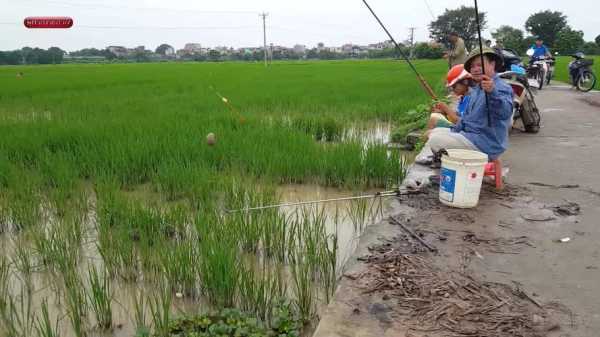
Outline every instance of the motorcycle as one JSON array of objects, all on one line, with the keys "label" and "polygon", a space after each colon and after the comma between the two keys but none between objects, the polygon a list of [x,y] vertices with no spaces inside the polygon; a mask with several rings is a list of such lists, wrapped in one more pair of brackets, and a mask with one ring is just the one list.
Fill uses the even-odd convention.
[{"label": "motorcycle", "polygon": [[513,64],[511,67],[512,70],[501,73],[498,75],[502,78],[512,87],[514,100],[513,101],[513,125],[520,119],[527,133],[539,133],[541,118],[540,112],[536,104],[534,96],[529,84],[525,69],[517,65]]},{"label": "motorcycle", "polygon": [[574,87],[583,92],[587,92],[591,91],[594,87],[597,80],[595,75],[591,67],[593,64],[593,59],[585,59],[585,55],[581,52],[570,55],[575,59],[569,63],[568,68],[571,82]]},{"label": "motorcycle", "polygon": [[527,68],[527,77],[538,81],[538,89],[541,91],[545,83],[549,83],[548,75],[551,70],[548,63],[548,59],[544,56],[537,57],[533,58],[534,50],[532,49],[528,49],[527,54],[531,59],[529,64]]},{"label": "motorcycle", "polygon": [[526,69],[521,58],[516,51],[509,49],[497,49],[495,52],[503,57],[504,71],[498,75],[505,80],[510,85],[513,90],[513,126],[520,118],[526,132],[531,133],[538,133],[540,128],[541,116],[528,80]]}]

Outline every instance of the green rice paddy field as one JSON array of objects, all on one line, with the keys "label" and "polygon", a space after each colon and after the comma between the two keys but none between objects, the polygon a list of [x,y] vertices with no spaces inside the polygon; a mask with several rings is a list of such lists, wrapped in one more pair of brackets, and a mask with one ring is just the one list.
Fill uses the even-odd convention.
[{"label": "green rice paddy field", "polygon": [[[381,139],[367,136],[380,125],[404,125],[419,119],[415,107],[429,101],[405,63],[395,61],[279,62],[266,69],[262,64],[236,63],[183,63],[0,67],[0,335],[5,336],[246,336],[296,336],[314,322],[319,306],[329,300],[341,271],[337,226],[351,224],[356,234],[382,211],[379,203],[365,199],[335,207],[335,212],[318,207],[233,213],[228,210],[279,202],[281,186],[301,184],[336,188],[347,194],[395,187],[404,175],[404,161],[399,153],[388,151]],[[418,61],[417,66],[438,92],[443,92],[444,61]],[[217,143],[208,146],[207,134],[214,133]]]},{"label": "green rice paddy field", "polygon": [[[568,83],[570,81],[568,71],[568,64],[572,61],[571,57],[563,56],[557,58],[555,79],[559,81],[566,82]],[[600,76],[600,56],[588,56],[585,58],[589,58],[594,60],[593,70],[597,76]],[[600,90],[600,83],[597,83],[596,90]]]}]

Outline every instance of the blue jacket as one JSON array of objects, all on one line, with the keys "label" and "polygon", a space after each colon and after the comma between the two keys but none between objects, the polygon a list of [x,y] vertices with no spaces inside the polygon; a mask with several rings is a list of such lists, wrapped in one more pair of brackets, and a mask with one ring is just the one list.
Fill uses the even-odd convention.
[{"label": "blue jacket", "polygon": [[491,118],[491,128],[488,124],[488,110],[486,106],[485,91],[479,86],[472,88],[470,94],[470,100],[466,110],[463,116],[452,130],[454,132],[461,133],[481,151],[487,154],[491,160],[497,159],[508,147],[508,132],[512,124],[513,104],[513,93],[512,88],[497,75],[493,79],[495,84],[495,88],[489,95],[489,111]]},{"label": "blue jacket", "polygon": [[532,58],[538,58],[546,56],[546,54],[550,53],[548,47],[545,45],[541,45],[540,47],[536,47],[538,46],[534,44],[530,48],[534,50],[534,54],[533,54]]}]

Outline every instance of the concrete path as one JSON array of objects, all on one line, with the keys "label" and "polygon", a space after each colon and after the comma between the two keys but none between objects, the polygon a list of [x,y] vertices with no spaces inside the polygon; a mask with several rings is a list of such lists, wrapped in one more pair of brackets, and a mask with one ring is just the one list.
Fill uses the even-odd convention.
[{"label": "concrete path", "polygon": [[[479,207],[472,210],[455,210],[430,203],[409,202],[397,203],[395,211],[412,220],[410,224],[415,229],[447,235],[448,240],[438,241],[436,235],[426,235],[425,239],[440,248],[440,254],[430,257],[441,267],[465,267],[476,276],[487,281],[518,284],[539,303],[560,303],[574,314],[560,317],[561,329],[547,335],[564,337],[569,336],[596,337],[600,328],[600,93],[581,94],[559,85],[549,87],[540,92],[536,98],[542,111],[542,129],[536,136],[515,131],[511,137],[511,149],[502,157],[510,171],[508,178],[509,194],[499,196],[488,192],[483,192]],[[427,336],[408,331],[401,318],[393,314],[393,303],[375,294],[364,295],[355,280],[343,278],[334,300],[323,313],[315,336]],[[482,246],[468,246],[463,238],[465,232],[474,233],[477,237],[500,238],[527,236],[533,246],[518,247],[517,253],[499,253]],[[355,257],[367,254],[369,245],[392,239],[403,233],[401,229],[388,223],[381,223],[368,228]],[[575,216],[557,216],[549,207],[569,201],[579,203],[582,213]],[[365,270],[366,265],[353,258],[345,273],[356,275]],[[464,259],[465,249],[473,253],[466,266]],[[555,240],[569,237],[569,243],[557,243]]]}]

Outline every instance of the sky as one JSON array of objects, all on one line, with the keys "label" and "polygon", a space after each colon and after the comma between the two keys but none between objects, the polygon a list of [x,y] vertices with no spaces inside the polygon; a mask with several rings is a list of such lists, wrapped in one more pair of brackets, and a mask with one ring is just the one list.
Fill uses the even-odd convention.
[{"label": "sky", "polygon": [[[207,47],[225,46],[242,47],[254,47],[262,45],[263,39],[261,12],[267,12],[267,43],[286,46],[301,44],[311,47],[322,41],[326,46],[339,46],[346,43],[365,44],[387,40],[385,34],[360,0],[221,0],[217,1],[197,0],[122,0],[0,0],[0,50],[14,50],[25,46],[45,48],[56,46],[68,51],[72,51],[89,47],[104,48],[110,45],[133,47],[142,45],[153,50],[162,43],[167,43],[180,50],[188,42],[199,43]],[[561,11],[568,16],[569,24],[575,29],[584,31],[586,40],[590,41],[600,34],[600,0],[583,0],[573,3],[563,0],[525,1],[521,0],[479,0],[480,10],[488,14],[488,29],[483,36],[491,37],[490,32],[502,25],[508,25],[522,29],[527,18],[532,13],[548,9]],[[429,37],[427,26],[434,16],[442,14],[446,8],[452,9],[464,5],[472,6],[473,2],[469,0],[367,0],[397,40],[402,41],[407,39],[410,27],[416,27],[415,35],[416,41],[427,41]],[[29,16],[71,16],[74,20],[74,26],[67,30],[50,30],[28,29],[23,26],[23,19]]]}]

